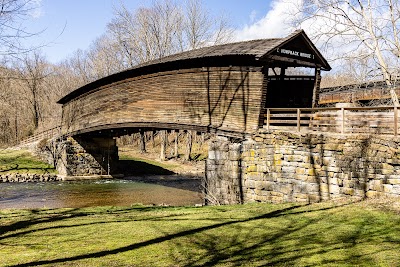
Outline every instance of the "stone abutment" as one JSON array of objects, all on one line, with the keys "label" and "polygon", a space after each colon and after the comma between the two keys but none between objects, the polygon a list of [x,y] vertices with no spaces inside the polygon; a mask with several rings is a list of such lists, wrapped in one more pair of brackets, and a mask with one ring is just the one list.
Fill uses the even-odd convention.
[{"label": "stone abutment", "polygon": [[41,149],[40,155],[46,159],[49,163],[56,167],[59,175],[65,177],[72,179],[77,178],[84,178],[90,176],[97,177],[106,176],[114,174],[116,165],[115,163],[118,161],[118,148],[116,144],[116,140],[111,137],[101,137],[78,136],[74,137],[68,137],[60,139],[56,139],[48,140],[47,142]]},{"label": "stone abutment", "polygon": [[212,204],[227,204],[251,202],[315,202],[332,199],[352,196],[359,197],[400,197],[400,138],[380,136],[348,136],[286,133],[261,130],[258,133],[243,141],[234,142],[222,137],[218,137],[209,144],[209,156],[207,162],[205,184],[207,201]]}]

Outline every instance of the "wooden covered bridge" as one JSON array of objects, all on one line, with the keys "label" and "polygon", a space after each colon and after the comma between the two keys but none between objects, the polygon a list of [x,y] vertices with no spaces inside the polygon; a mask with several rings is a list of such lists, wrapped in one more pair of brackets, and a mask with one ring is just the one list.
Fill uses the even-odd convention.
[{"label": "wooden covered bridge", "polygon": [[[285,38],[248,41],[203,48],[182,53],[149,62],[98,80],[79,88],[59,100],[62,107],[61,141],[55,151],[60,150],[57,167],[60,174],[68,176],[80,176],[112,174],[118,154],[115,137],[142,131],[161,130],[188,130],[214,133],[225,138],[218,137],[210,143],[204,187],[206,199],[215,199],[220,203],[242,203],[246,201],[318,201],[335,196],[372,196],[383,193],[395,196],[400,195],[399,178],[400,155],[397,138],[380,139],[335,137],[337,136],[287,134],[279,131],[301,131],[337,132],[343,134],[365,132],[398,134],[398,116],[397,107],[387,107],[362,108],[343,105],[329,108],[318,107],[318,103],[350,98],[336,90],[320,98],[321,70],[330,70],[330,66],[303,31],[297,31]],[[351,95],[351,99],[366,101],[358,91]],[[294,72],[294,68],[303,68],[301,72]],[[245,137],[253,138],[250,142]]]},{"label": "wooden covered bridge", "polygon": [[[62,133],[70,135],[119,136],[140,130],[167,129],[195,130],[201,132],[212,132],[228,136],[235,136],[253,133],[263,126],[267,108],[310,108],[317,104],[321,70],[330,70],[330,66],[303,31],[297,31],[285,38],[255,40],[208,47],[181,53],[142,64],[122,72],[100,79],[75,90],[58,101],[62,105]],[[311,76],[291,76],[287,68],[305,67],[315,69]]]},{"label": "wooden covered bridge", "polygon": [[[264,127],[269,108],[313,108],[318,101],[321,70],[331,70],[329,65],[304,32],[299,30],[284,38],[255,40],[208,47],[182,53],[151,61],[95,81],[73,91],[58,101],[62,106],[61,135],[73,137],[75,143],[72,147],[77,151],[85,151],[95,160],[82,159],[82,153],[75,157],[71,156],[63,160],[65,169],[58,172],[68,175],[102,174],[110,172],[113,161],[118,159],[115,137],[142,131],[165,130],[186,130],[215,133],[219,135],[237,138],[257,132],[260,128]],[[77,166],[82,163],[97,162],[100,168],[82,171]],[[308,68],[310,75],[293,75],[292,69],[299,67]]]}]

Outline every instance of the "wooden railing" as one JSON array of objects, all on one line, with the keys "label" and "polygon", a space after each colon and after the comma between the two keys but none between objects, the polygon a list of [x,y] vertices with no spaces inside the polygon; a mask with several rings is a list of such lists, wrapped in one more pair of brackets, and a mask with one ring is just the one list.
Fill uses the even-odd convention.
[{"label": "wooden railing", "polygon": [[52,128],[36,134],[25,139],[21,141],[20,140],[20,145],[22,145],[34,142],[39,141],[46,138],[51,138],[53,137],[61,134],[61,126],[57,126],[57,127]]},{"label": "wooden railing", "polygon": [[332,108],[272,108],[266,109],[264,124],[264,128],[271,130],[277,130],[303,132],[311,131],[316,132],[323,132],[347,134],[385,134],[398,136],[398,107],[386,107],[354,107]]}]

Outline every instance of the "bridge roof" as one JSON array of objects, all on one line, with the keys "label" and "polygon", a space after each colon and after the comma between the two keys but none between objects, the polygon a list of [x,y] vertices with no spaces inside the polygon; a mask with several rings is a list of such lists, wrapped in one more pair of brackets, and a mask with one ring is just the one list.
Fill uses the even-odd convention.
[{"label": "bridge roof", "polygon": [[259,62],[269,62],[285,60],[285,56],[277,55],[276,52],[279,48],[286,47],[293,42],[300,42],[301,46],[306,47],[308,51],[313,54],[313,63],[308,62],[297,59],[292,59],[285,62],[286,66],[296,66],[319,67],[325,70],[330,70],[331,68],[326,60],[310,40],[303,30],[298,30],[284,38],[277,38],[253,40],[219,45],[192,50],[172,55],[140,64],[132,68],[100,79],[85,85],[68,94],[59,100],[57,103],[64,104],[81,95],[95,89],[108,84],[144,74],[153,73],[170,69],[170,70],[183,67],[190,62],[193,64],[199,61],[204,64],[205,60],[218,59],[222,60],[235,58],[237,62],[246,62],[250,63]]},{"label": "bridge roof", "polygon": [[199,58],[203,58],[225,56],[253,56],[256,60],[265,58],[278,48],[291,41],[296,38],[302,37],[311,50],[317,55],[320,67],[326,70],[330,70],[331,68],[327,62],[309,39],[303,30],[298,30],[284,38],[278,38],[262,39],[238,42],[219,45],[201,48],[183,52],[147,62],[134,67],[138,68],[151,65],[166,63],[169,62],[187,60]]}]

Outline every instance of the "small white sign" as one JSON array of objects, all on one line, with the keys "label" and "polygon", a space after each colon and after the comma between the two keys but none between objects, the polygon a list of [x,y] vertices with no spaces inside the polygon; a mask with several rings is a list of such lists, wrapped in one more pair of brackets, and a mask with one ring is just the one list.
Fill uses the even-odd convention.
[{"label": "small white sign", "polygon": [[307,53],[305,53],[297,51],[285,49],[279,49],[278,47],[277,51],[278,53],[283,54],[294,56],[306,58],[310,59],[314,59],[314,55]]}]

